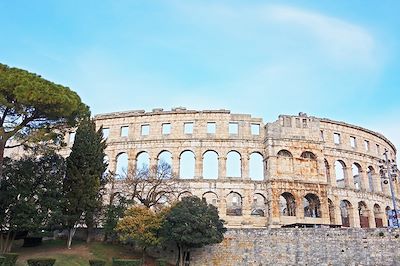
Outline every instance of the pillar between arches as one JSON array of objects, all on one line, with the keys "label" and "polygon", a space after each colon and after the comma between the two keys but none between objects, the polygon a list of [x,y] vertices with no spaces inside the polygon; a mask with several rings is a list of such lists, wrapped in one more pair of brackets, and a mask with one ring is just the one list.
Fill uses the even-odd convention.
[{"label": "pillar between arches", "polygon": [[226,179],[226,162],[227,158],[225,157],[219,157],[218,160],[218,179]]}]

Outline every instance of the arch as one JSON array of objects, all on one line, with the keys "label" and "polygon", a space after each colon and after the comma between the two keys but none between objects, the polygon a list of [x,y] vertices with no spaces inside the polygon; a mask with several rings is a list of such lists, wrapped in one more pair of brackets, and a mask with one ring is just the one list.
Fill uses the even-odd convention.
[{"label": "arch", "polygon": [[340,203],[340,210],[342,223],[342,227],[349,227],[351,226],[352,214],[352,207],[351,203],[347,200],[342,200]]},{"label": "arch", "polygon": [[165,150],[161,152],[160,152],[157,157],[158,163],[158,165],[163,162],[164,163],[165,163],[171,166],[172,168],[172,153],[170,151],[166,150]]},{"label": "arch", "polygon": [[331,225],[335,225],[336,223],[335,211],[335,207],[331,199],[328,198],[328,207],[330,222]]},{"label": "arch", "polygon": [[383,221],[384,217],[383,213],[379,204],[374,204],[374,205],[373,209],[374,213],[375,224],[376,228],[382,228],[383,226]]},{"label": "arch", "polygon": [[202,196],[203,201],[204,200],[209,204],[211,204],[215,206],[216,208],[218,204],[218,195],[215,193],[211,191],[207,191],[209,192],[205,192]]},{"label": "arch", "polygon": [[108,155],[105,155],[103,159],[103,163],[107,164],[107,167],[104,173],[103,174],[104,176],[108,174],[110,169],[109,170],[110,164],[109,166],[110,160]]},{"label": "arch", "polygon": [[284,150],[280,150],[277,154],[277,156],[291,158],[293,158],[293,156],[291,152],[287,150],[283,149]]},{"label": "arch", "polygon": [[115,171],[117,179],[118,178],[122,178],[126,177],[128,169],[128,154],[125,152],[121,152],[123,153],[118,154],[116,158],[116,171]]},{"label": "arch", "polygon": [[259,216],[264,217],[265,215],[267,203],[266,205],[266,198],[260,193],[255,193],[253,197],[253,199],[251,215],[255,216]]},{"label": "arch", "polygon": [[324,159],[325,175],[327,182],[330,182],[330,167],[328,162],[327,159]]},{"label": "arch", "polygon": [[278,174],[289,174],[293,173],[293,155],[287,150],[280,150],[277,154],[277,170]]},{"label": "arch", "polygon": [[249,171],[249,173],[250,179],[255,180],[264,180],[264,168],[263,164],[264,160],[262,155],[261,154],[257,152],[254,152],[250,154]]},{"label": "arch", "polygon": [[180,155],[180,165],[179,170],[181,180],[182,179],[193,179],[195,174],[195,154],[190,150],[184,150]]},{"label": "arch", "polygon": [[317,195],[310,193],[303,198],[304,217],[319,218],[321,217],[320,202],[319,198]]},{"label": "arch", "polygon": [[218,154],[217,152],[212,150],[207,150],[203,155],[203,178],[208,179],[217,179],[218,177]]},{"label": "arch", "polygon": [[361,165],[357,163],[353,163],[352,166],[352,171],[354,187],[356,190],[360,190],[361,188],[361,174],[360,174],[362,170]]},{"label": "arch", "polygon": [[360,201],[359,203],[358,201],[358,211],[360,220],[360,224],[361,228],[369,228],[369,211],[365,202],[364,201]]},{"label": "arch", "polygon": [[178,195],[178,200],[182,200],[182,198],[186,197],[190,197],[194,195],[189,191],[182,191],[184,192],[180,192]]},{"label": "arch", "polygon": [[312,160],[316,160],[316,155],[313,153],[309,151],[305,151],[301,154],[301,158],[306,159]]},{"label": "arch", "polygon": [[239,152],[235,151],[231,151],[227,154],[226,167],[226,173],[227,177],[241,177],[241,155]]},{"label": "arch", "polygon": [[335,160],[335,172],[337,188],[338,187],[344,188],[345,186],[345,181],[346,175],[345,171],[346,167],[345,163],[341,160],[337,160],[336,162]]},{"label": "arch", "polygon": [[374,181],[375,169],[371,166],[369,166],[367,172],[368,180],[369,184],[368,188],[369,186],[369,191],[372,192],[375,190],[374,187]]},{"label": "arch", "polygon": [[143,151],[139,153],[138,152],[136,159],[136,169],[139,171],[145,171],[149,170],[150,164],[150,157],[148,153],[144,151]]},{"label": "arch", "polygon": [[238,193],[233,191],[229,193],[226,198],[226,215],[229,216],[242,216],[242,196]]},{"label": "arch", "polygon": [[287,192],[285,192],[281,194],[279,199],[280,213],[281,216],[296,216],[296,202],[294,197],[291,193]]}]

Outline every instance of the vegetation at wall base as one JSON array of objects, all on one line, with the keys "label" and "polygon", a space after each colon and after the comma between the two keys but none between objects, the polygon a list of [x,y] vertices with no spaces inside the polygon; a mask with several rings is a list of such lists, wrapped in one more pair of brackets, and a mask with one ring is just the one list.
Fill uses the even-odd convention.
[{"label": "vegetation at wall base", "polygon": [[5,257],[5,259],[2,266],[15,266],[16,262],[18,258],[19,254],[15,253],[4,253],[6,254],[1,255]]},{"label": "vegetation at wall base", "polygon": [[5,257],[4,256],[0,256],[0,266],[2,266],[4,261],[5,261]]},{"label": "vegetation at wall base", "polygon": [[90,266],[104,266],[106,265],[106,261],[105,260],[95,259],[91,259],[93,260],[89,260],[89,262]]},{"label": "vegetation at wall base", "polygon": [[29,266],[53,266],[55,264],[56,260],[57,259],[51,258],[37,258],[35,259],[28,259],[27,262]]},{"label": "vegetation at wall base", "polygon": [[113,259],[113,266],[141,266],[142,264],[142,260],[138,259]]},{"label": "vegetation at wall base", "polygon": [[167,266],[168,265],[166,260],[162,259],[157,259],[156,262],[156,266]]}]

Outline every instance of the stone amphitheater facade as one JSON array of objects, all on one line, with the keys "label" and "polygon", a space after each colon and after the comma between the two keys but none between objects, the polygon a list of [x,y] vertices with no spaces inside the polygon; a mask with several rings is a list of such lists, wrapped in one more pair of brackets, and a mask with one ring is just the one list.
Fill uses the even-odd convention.
[{"label": "stone amphitheater facade", "polygon": [[[157,164],[161,157],[166,158],[172,166],[173,172],[189,188],[181,194],[191,194],[204,198],[219,209],[220,215],[230,228],[273,228],[285,226],[322,226],[367,227],[371,228],[387,226],[386,210],[390,210],[391,202],[389,186],[383,183],[379,174],[379,163],[386,148],[390,158],[395,159],[396,149],[390,141],[379,133],[357,126],[341,122],[311,116],[301,113],[297,116],[280,115],[275,122],[266,123],[260,118],[255,118],[247,114],[234,114],[227,110],[207,110],[201,111],[189,110],[181,107],[166,111],[162,109],[153,109],[150,113],[141,110],[97,115],[94,118],[98,127],[102,126],[107,139],[108,146],[106,152],[109,162],[109,169],[118,173],[123,164],[134,170],[144,157],[150,166]],[[74,133],[72,132],[66,137],[70,148],[73,141]],[[400,186],[396,181],[394,185],[397,196],[400,191]],[[185,168],[181,165],[183,160],[190,166]]]}]

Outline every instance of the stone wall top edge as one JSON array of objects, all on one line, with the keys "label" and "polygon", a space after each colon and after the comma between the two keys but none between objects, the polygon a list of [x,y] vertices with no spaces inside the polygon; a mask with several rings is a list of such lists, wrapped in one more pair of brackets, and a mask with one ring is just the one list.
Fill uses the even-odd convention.
[{"label": "stone wall top edge", "polygon": [[397,150],[393,143],[382,134],[378,132],[371,130],[365,128],[360,126],[355,125],[340,121],[333,120],[326,118],[320,118],[320,121],[324,123],[326,123],[338,125],[347,127],[362,131],[375,136],[381,139],[387,143],[388,143],[390,147],[394,150],[395,153],[397,153]]}]

